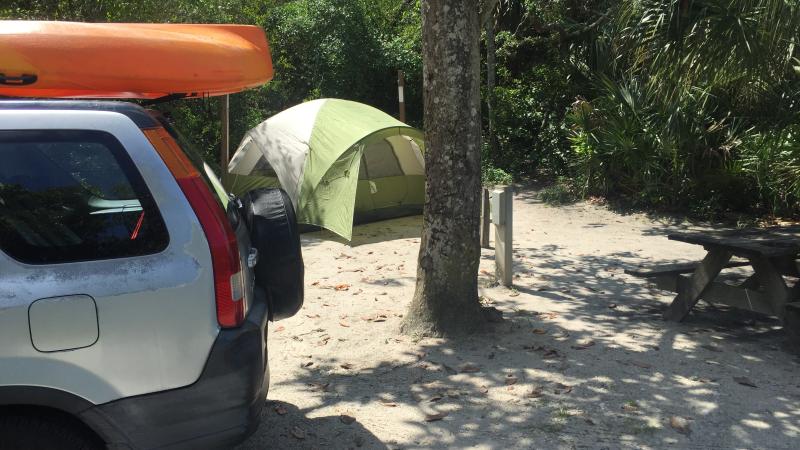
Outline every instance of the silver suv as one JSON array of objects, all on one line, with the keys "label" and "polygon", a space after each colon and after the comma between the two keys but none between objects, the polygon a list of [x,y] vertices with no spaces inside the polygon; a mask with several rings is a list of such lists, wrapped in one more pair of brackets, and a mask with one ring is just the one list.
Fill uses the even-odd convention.
[{"label": "silver suv", "polygon": [[302,306],[302,262],[293,208],[280,190],[258,190],[240,200],[228,196],[209,166],[194,156],[163,117],[128,102],[57,101],[0,101],[0,449],[199,448],[230,446],[253,432],[269,386],[265,328],[268,320],[291,316]]}]

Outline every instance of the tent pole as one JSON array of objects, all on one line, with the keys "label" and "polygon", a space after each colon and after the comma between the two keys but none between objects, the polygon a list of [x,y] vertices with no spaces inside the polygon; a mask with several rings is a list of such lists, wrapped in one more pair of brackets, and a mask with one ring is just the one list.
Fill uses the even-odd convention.
[{"label": "tent pole", "polygon": [[220,98],[220,107],[219,112],[221,127],[221,131],[220,164],[222,175],[227,175],[229,159],[229,95],[225,95]]},{"label": "tent pole", "polygon": [[406,122],[406,116],[404,96],[404,88],[405,86],[404,73],[402,70],[398,70],[398,88],[399,110],[399,120],[404,123]]}]

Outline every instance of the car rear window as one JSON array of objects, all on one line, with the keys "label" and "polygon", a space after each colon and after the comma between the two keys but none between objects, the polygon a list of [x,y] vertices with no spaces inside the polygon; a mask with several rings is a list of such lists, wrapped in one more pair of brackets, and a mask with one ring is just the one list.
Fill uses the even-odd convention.
[{"label": "car rear window", "polygon": [[154,116],[177,143],[198,171],[209,189],[214,193],[216,199],[223,210],[227,210],[230,199],[228,194],[224,188],[222,183],[213,169],[204,161],[193,142],[188,139],[164,117],[159,114],[155,114]]},{"label": "car rear window", "polygon": [[0,131],[0,249],[12,257],[25,263],[44,264],[129,257],[157,253],[166,248],[169,239],[163,220],[144,182],[127,153],[113,136],[105,132],[81,130],[24,130],[20,131]]}]

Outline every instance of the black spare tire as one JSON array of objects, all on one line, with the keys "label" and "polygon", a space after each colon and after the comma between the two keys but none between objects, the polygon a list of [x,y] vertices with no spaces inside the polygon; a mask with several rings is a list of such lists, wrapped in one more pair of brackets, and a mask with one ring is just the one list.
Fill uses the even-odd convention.
[{"label": "black spare tire", "polygon": [[254,269],[255,283],[266,291],[269,303],[270,320],[281,320],[295,315],[302,306],[304,298],[304,271],[298,227],[296,216],[292,203],[285,191],[277,188],[259,188],[246,193],[241,200],[244,220],[250,233],[251,245],[258,250],[258,261]]}]

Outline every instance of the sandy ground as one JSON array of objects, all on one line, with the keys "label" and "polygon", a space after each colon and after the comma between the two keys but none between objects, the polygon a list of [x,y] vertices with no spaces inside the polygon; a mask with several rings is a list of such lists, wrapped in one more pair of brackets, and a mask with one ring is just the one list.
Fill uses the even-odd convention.
[{"label": "sandy ground", "polygon": [[330,234],[316,233],[303,236],[307,288],[305,308],[295,317],[269,326],[271,388],[259,431],[239,449],[271,449],[574,448],[795,448],[800,447],[800,358],[776,321],[752,315],[702,307],[681,325],[662,321],[659,315],[672,296],[622,272],[629,265],[700,259],[703,249],[665,239],[666,232],[687,226],[640,215],[620,215],[600,206],[584,203],[555,209],[539,203],[533,190],[520,189],[515,198],[515,289],[495,285],[493,251],[484,249],[480,279],[483,300],[503,311],[506,321],[461,341],[437,339],[414,340],[398,334],[399,323],[414,289],[421,217],[412,217],[357,227],[352,245],[332,240]]}]

